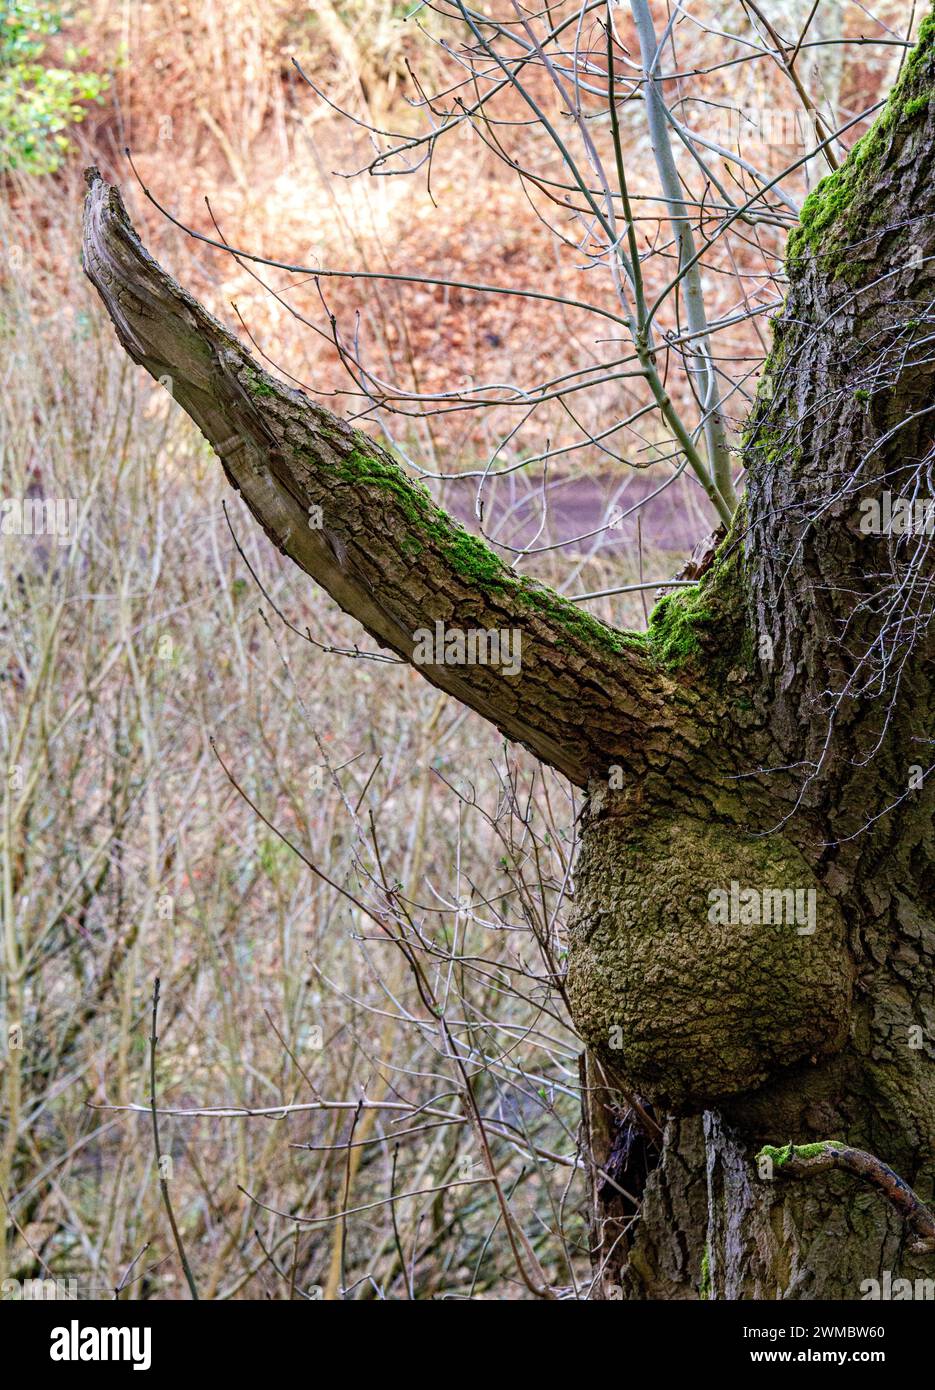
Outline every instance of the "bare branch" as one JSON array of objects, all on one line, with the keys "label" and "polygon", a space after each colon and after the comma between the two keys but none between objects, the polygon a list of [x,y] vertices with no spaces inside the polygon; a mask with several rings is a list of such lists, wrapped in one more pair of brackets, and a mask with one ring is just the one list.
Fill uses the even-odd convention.
[{"label": "bare branch", "polygon": [[917,1238],[912,1247],[915,1253],[935,1253],[935,1216],[903,1179],[877,1157],[865,1151],[834,1141],[822,1141],[797,1147],[791,1143],[783,1147],[765,1146],[756,1157],[769,1160],[779,1175],[791,1178],[806,1178],[835,1169],[847,1172],[877,1188],[892,1204],[906,1223],[915,1231]]},{"label": "bare branch", "polygon": [[[676,685],[655,667],[642,638],[608,627],[545,587],[518,575],[478,538],[454,523],[374,440],[267,373],[230,333],[154,262],[132,227],[118,191],[91,170],[85,214],[84,263],[130,356],[169,388],[221,457],[226,475],[275,544],[317,582],[381,644],[415,665],[430,682],[491,720],[503,732],[583,786],[589,774],[612,763],[636,767],[674,754]],[[450,632],[509,637],[511,656],[493,660],[490,645],[475,661],[442,648]]]}]

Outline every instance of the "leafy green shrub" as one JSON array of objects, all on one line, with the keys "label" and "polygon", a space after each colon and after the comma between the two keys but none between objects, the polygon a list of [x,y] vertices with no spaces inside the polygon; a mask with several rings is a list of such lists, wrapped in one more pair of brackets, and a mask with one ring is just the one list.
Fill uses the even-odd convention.
[{"label": "leafy green shrub", "polygon": [[58,7],[43,0],[0,0],[0,170],[20,170],[36,173],[54,172],[70,146],[65,130],[85,117],[84,101],[99,100],[108,83],[106,76],[74,69],[87,50],[69,46],[60,57],[64,67],[47,66],[42,60],[47,36],[59,34],[68,16]]}]

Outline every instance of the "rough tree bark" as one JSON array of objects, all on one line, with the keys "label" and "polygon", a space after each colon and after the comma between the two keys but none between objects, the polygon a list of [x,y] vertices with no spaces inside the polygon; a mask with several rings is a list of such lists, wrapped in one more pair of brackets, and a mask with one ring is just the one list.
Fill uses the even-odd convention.
[{"label": "rough tree bark", "polygon": [[[800,1181],[755,1156],[762,1145],[836,1140],[878,1156],[926,1198],[935,1185],[935,1042],[932,779],[917,775],[932,748],[931,537],[904,543],[862,534],[860,501],[883,492],[932,495],[935,287],[935,25],[929,20],[884,113],[846,162],[808,201],[786,257],[790,288],[743,447],[748,489],[730,532],[697,589],[671,595],[655,609],[648,634],[619,633],[506,567],[487,547],[452,522],[375,442],[271,376],[145,253],[116,192],[90,171],[83,258],[129,355],[168,384],[219,454],[228,477],[272,539],[383,646],[411,661],[418,628],[521,629],[522,670],[512,677],[496,666],[421,666],[423,676],[481,713],[587,791],[568,980],[575,1022],[588,1046],[586,1132],[594,1168],[595,1297],[852,1298],[885,1268],[899,1278],[935,1277],[932,1253],[919,1253],[897,1207],[835,1166]],[[811,894],[812,916],[777,925],[710,920],[709,891],[733,884],[763,892]],[[660,1119],[661,1141],[638,1137],[622,1096],[638,1094]],[[606,1176],[642,1190],[638,1219]]]}]

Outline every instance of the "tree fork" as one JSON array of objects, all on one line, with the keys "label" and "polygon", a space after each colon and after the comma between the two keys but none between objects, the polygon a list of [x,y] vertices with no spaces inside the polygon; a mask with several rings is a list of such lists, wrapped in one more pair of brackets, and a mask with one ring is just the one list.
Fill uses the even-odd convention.
[{"label": "tree fork", "polygon": [[[568,990],[576,1025],[592,1049],[583,1090],[597,1099],[587,1126],[595,1174],[614,1175],[621,1128],[598,1063],[614,1029],[625,1043],[615,1058],[630,1090],[654,1105],[664,1131],[658,1155],[647,1153],[639,1219],[611,1183],[595,1205],[595,1270],[626,1298],[853,1298],[865,1274],[923,1258],[905,1247],[903,1221],[890,1202],[842,1203],[839,1174],[826,1183],[759,1182],[754,1157],[764,1141],[839,1133],[850,1148],[880,1153],[923,1194],[935,1183],[935,1103],[931,1067],[935,961],[933,779],[905,795],[907,764],[930,739],[935,696],[926,613],[913,614],[916,645],[899,660],[899,679],[883,712],[871,698],[843,699],[834,729],[822,718],[853,655],[842,646],[856,613],[869,632],[883,561],[859,532],[853,487],[896,487],[930,447],[935,364],[927,348],[935,320],[935,102],[932,98],[935,21],[930,17],[879,122],[807,202],[787,260],[791,288],[744,445],[748,492],[723,549],[697,589],[670,596],[654,612],[648,636],[616,632],[506,568],[490,550],[449,520],[378,445],[264,372],[234,338],[152,262],[132,230],[117,193],[92,173],[85,217],[85,264],[129,353],[156,377],[171,376],[174,394],[220,454],[227,473],[269,535],[383,645],[410,661],[415,629],[433,625],[522,628],[523,670],[514,680],[491,668],[421,667],[421,673],[590,791],[576,876]],[[707,889],[734,881],[813,893],[820,925],[812,935],[725,930],[715,939],[702,903]],[[322,507],[323,528],[308,529],[308,507]],[[625,772],[619,791],[605,775],[614,763]]]}]

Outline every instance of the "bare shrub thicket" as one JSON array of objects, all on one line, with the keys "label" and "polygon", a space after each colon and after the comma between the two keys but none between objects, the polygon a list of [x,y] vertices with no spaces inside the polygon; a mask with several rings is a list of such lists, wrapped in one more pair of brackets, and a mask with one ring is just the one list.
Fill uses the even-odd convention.
[{"label": "bare shrub thicket", "polygon": [[[29,268],[6,299],[4,495],[80,500],[79,541],[8,535],[3,544],[4,911],[6,924],[6,1018],[23,1036],[4,1056],[5,1140],[0,1186],[10,1203],[9,1273],[77,1275],[90,1287],[166,1296],[183,1287],[160,1206],[148,1110],[150,999],[155,976],[162,981],[156,1083],[161,1107],[261,1111],[256,1119],[162,1118],[161,1147],[173,1159],[170,1189],[203,1298],[356,1288],[358,1296],[481,1292],[518,1277],[498,1199],[509,1200],[554,1283],[581,1278],[580,1188],[575,1180],[577,1052],[563,1009],[561,912],[573,849],[575,809],[566,786],[502,745],[493,729],[430,690],[409,669],[353,655],[371,645],[266,544],[220,477],[213,456],[168,400],[122,360],[88,292],[76,284],[64,309],[57,292],[59,264],[69,256],[76,186],[69,187],[51,225],[4,227]],[[477,1106],[473,1125],[458,1102],[468,1086]],[[389,1207],[390,1193],[424,1194]],[[98,1106],[143,1106],[137,1115]]]}]

